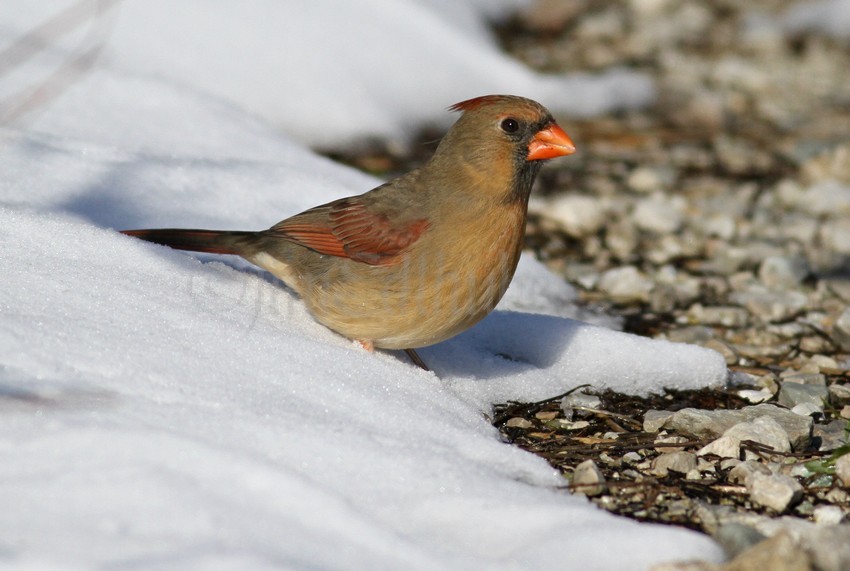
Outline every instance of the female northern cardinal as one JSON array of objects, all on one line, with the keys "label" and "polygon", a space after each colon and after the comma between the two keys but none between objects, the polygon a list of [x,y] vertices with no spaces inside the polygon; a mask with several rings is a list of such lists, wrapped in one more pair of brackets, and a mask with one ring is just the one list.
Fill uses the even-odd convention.
[{"label": "female northern cardinal", "polygon": [[413,349],[441,342],[476,324],[497,305],[513,277],[523,244],[529,194],[541,160],[575,153],[574,144],[543,105],[518,96],[490,95],[464,101],[449,108],[463,113],[441,141],[430,161],[422,167],[358,196],[340,199],[285,219],[269,229],[259,232],[182,229],[127,230],[122,233],[177,249],[240,256],[280,278],[303,298],[315,319],[336,332],[358,341],[366,348],[405,349],[416,364],[427,369]]}]

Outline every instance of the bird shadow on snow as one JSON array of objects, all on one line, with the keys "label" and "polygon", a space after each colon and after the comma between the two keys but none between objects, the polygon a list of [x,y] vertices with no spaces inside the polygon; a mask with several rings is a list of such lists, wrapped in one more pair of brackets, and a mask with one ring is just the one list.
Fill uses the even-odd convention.
[{"label": "bird shadow on snow", "polygon": [[441,376],[463,376],[484,379],[550,368],[560,360],[574,336],[585,324],[571,319],[547,315],[508,311],[494,311],[474,327],[452,339],[418,351],[426,362],[434,367],[436,373]]}]

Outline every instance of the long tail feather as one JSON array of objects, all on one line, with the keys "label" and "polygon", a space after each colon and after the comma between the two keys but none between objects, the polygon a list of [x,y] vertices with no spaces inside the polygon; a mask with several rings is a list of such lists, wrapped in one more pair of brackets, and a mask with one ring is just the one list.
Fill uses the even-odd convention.
[{"label": "long tail feather", "polygon": [[244,255],[245,247],[255,233],[251,232],[205,230],[201,229],[141,229],[139,230],[125,230],[120,232],[126,235],[135,237],[146,241],[168,246],[175,249],[220,254]]}]

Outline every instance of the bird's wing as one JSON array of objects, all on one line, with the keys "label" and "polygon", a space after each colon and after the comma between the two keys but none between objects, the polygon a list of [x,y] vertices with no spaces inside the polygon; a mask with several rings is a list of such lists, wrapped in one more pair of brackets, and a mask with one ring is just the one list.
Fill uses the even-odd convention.
[{"label": "bird's wing", "polygon": [[325,255],[344,257],[371,265],[391,265],[399,260],[397,256],[417,240],[429,226],[427,219],[417,219],[400,223],[394,222],[388,214],[365,204],[359,196],[343,199],[311,209],[280,222],[269,230],[268,234],[286,239]]}]

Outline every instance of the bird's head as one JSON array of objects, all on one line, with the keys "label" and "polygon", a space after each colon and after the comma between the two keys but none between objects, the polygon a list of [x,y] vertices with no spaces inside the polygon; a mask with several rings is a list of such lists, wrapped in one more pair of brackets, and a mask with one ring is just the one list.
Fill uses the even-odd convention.
[{"label": "bird's head", "polygon": [[489,95],[467,100],[453,105],[449,110],[462,112],[461,116],[446,135],[435,153],[435,159],[446,164],[454,162],[470,180],[485,183],[476,187],[489,189],[495,195],[501,194],[505,200],[521,199],[526,200],[542,160],[573,154],[576,149],[571,139],[555,121],[550,112],[537,102],[522,97],[505,95]]}]

